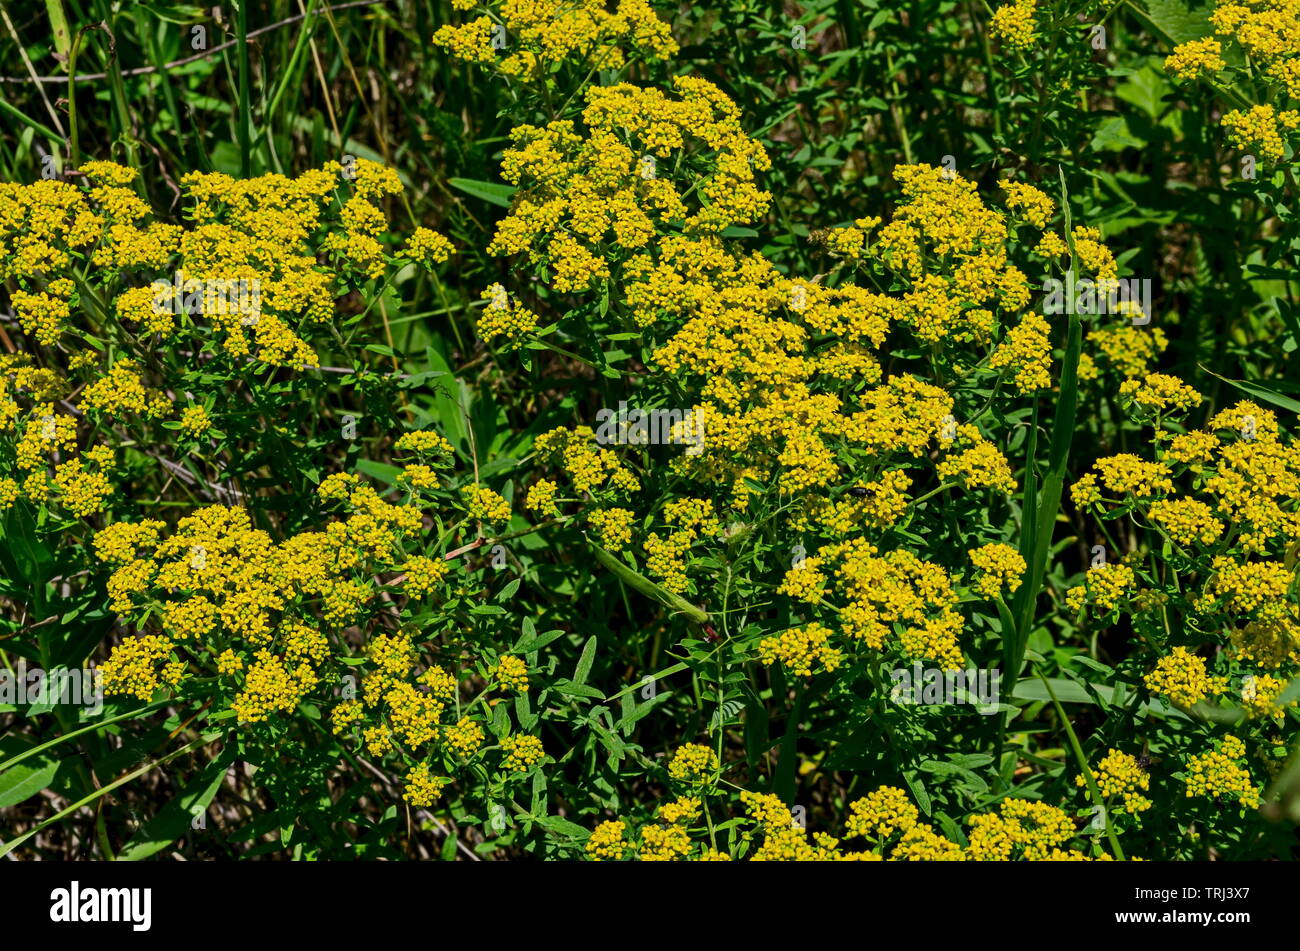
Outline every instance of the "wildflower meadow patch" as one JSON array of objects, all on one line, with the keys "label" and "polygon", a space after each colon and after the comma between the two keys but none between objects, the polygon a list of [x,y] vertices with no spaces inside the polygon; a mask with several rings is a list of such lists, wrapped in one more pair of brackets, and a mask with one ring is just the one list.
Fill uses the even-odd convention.
[{"label": "wildflower meadow patch", "polygon": [[[639,0],[170,4],[57,0],[6,4],[0,15],[0,850],[4,860],[623,860],[1244,861],[1294,858],[1300,817],[1300,299],[1297,149],[1300,144],[1300,0],[1027,0],[681,5]],[[55,920],[147,929],[166,902],[68,873]],[[1172,903],[1198,882],[1150,878],[1144,900]]]}]

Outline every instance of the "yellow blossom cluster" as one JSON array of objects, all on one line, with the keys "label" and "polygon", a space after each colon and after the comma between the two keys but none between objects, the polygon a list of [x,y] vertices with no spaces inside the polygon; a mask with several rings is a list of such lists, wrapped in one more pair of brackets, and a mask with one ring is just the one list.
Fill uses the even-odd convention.
[{"label": "yellow blossom cluster", "polygon": [[990,29],[993,35],[1008,47],[1014,49],[1026,49],[1034,43],[1036,24],[1035,20],[1036,0],[1014,0],[999,7],[994,11]]},{"label": "yellow blossom cluster", "polygon": [[1076,612],[1081,611],[1085,605],[1093,606],[1099,614],[1104,616],[1120,607],[1129,597],[1135,586],[1137,576],[1128,565],[1107,563],[1089,569],[1085,574],[1085,584],[1069,589],[1066,596],[1067,607]]},{"label": "yellow blossom cluster", "polygon": [[998,598],[1003,592],[1014,593],[1019,587],[1027,565],[1024,559],[1016,549],[1004,543],[990,543],[967,552],[977,573],[973,588],[985,598]]},{"label": "yellow blossom cluster", "polygon": [[505,690],[526,693],[529,686],[527,665],[523,659],[510,655],[502,655],[492,671],[492,679]]},{"label": "yellow blossom cluster", "polygon": [[840,633],[853,642],[860,641],[876,651],[884,649],[887,639],[907,657],[930,660],[949,670],[962,667],[962,652],[957,638],[965,625],[962,616],[956,609],[958,599],[949,574],[943,567],[926,561],[903,549],[883,553],[863,539],[857,538],[820,547],[815,556],[787,572],[779,592],[810,600],[820,600],[822,586],[828,584],[843,603],[836,616]]},{"label": "yellow blossom cluster", "polygon": [[1155,413],[1184,412],[1200,405],[1203,399],[1199,393],[1176,378],[1165,374],[1153,373],[1140,380],[1135,379],[1127,380],[1121,384],[1120,395],[1130,401],[1141,411],[1148,414]]},{"label": "yellow blossom cluster", "polygon": [[602,547],[612,552],[620,552],[631,544],[634,513],[627,509],[617,507],[592,510],[587,515],[588,523],[592,526]]},{"label": "yellow blossom cluster", "polygon": [[[1142,793],[1150,789],[1150,777],[1134,756],[1111,748],[1092,771],[1099,793],[1106,801],[1119,800],[1121,809],[1133,815],[1151,808],[1153,802]],[[1086,785],[1086,778],[1081,774],[1075,777],[1076,786],[1082,787]]]},{"label": "yellow blossom cluster", "polygon": [[803,628],[788,631],[761,640],[758,648],[759,658],[762,663],[769,666],[778,662],[796,676],[811,676],[815,667],[819,666],[827,671],[834,671],[843,660],[842,652],[829,644],[833,631],[814,621]]},{"label": "yellow blossom cluster", "polygon": [[667,24],[658,17],[647,0],[620,0],[612,6],[596,0],[506,0],[502,2],[454,0],[452,5],[457,11],[480,14],[460,25],[444,25],[433,35],[433,42],[460,60],[482,64],[493,63],[501,55],[497,67],[505,75],[525,80],[544,78],[561,64],[570,63],[583,69],[620,69],[630,56],[652,62],[663,60],[677,52],[678,47]]},{"label": "yellow blossom cluster", "polygon": [[1188,798],[1202,796],[1214,799],[1226,798],[1235,800],[1244,808],[1257,808],[1260,802],[1259,790],[1247,768],[1240,763],[1246,756],[1245,744],[1237,737],[1229,735],[1224,737],[1216,749],[1192,756],[1186,764],[1186,794]]},{"label": "yellow blossom cluster", "polygon": [[706,745],[689,743],[676,748],[667,765],[669,776],[679,782],[695,785],[711,783],[719,768],[719,762],[716,753]]},{"label": "yellow blossom cluster", "polygon": [[[1232,144],[1275,163],[1285,157],[1289,138],[1300,126],[1300,110],[1278,108],[1272,103],[1282,97],[1300,101],[1300,2],[1296,0],[1217,0],[1210,21],[1216,35],[1197,38],[1179,44],[1165,61],[1165,69],[1182,81],[1217,80],[1228,69],[1227,84],[1239,94],[1234,101],[1251,100],[1262,91],[1267,100],[1224,112],[1221,122]],[[1230,44],[1234,53],[1245,54],[1230,66],[1224,44]]]},{"label": "yellow blossom cluster", "polygon": [[500,744],[504,757],[502,765],[505,770],[515,772],[527,772],[544,758],[545,754],[540,738],[527,734],[514,734],[501,739]]},{"label": "yellow blossom cluster", "polygon": [[1178,646],[1158,661],[1156,667],[1144,676],[1144,683],[1153,694],[1164,697],[1177,706],[1185,708],[1190,707],[1209,696],[1221,693],[1228,688],[1226,678],[1208,676],[1205,659],[1190,652],[1184,647]]},{"label": "yellow blossom cluster", "polygon": [[[966,839],[955,842],[921,819],[920,812],[901,788],[883,785],[867,795],[848,803],[843,838],[805,829],[805,821],[776,795],[745,790],[738,797],[746,815],[730,822],[746,829],[737,852],[750,861],[1088,861],[1093,857],[1076,845],[1078,832],[1070,813],[1045,803],[1016,798],[1003,799],[996,812],[969,815]],[[587,840],[584,851],[590,860],[615,860],[633,857],[642,860],[728,860],[734,856],[693,839],[690,824],[697,823],[704,807],[699,799],[670,802],[660,808],[657,823],[647,823],[634,833],[626,820],[607,820],[597,825]],[[863,840],[865,849],[848,849],[845,841]]]}]

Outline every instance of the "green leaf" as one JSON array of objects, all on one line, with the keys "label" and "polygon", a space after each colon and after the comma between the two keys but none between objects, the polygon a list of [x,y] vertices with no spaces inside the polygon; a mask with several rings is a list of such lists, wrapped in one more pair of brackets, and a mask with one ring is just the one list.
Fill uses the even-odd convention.
[{"label": "green leaf", "polygon": [[6,808],[21,802],[38,793],[50,785],[63,763],[69,760],[37,761],[31,764],[21,764],[12,767],[0,775],[0,808]]},{"label": "green leaf", "polygon": [[588,640],[584,646],[582,653],[578,661],[573,681],[577,685],[584,685],[594,663],[595,652],[597,644],[597,638],[593,635]]},{"label": "green leaf", "polygon": [[[1209,5],[1199,5],[1195,10],[1184,0],[1145,0],[1146,19],[1164,39],[1175,44],[1182,43],[1212,34],[1213,30],[1209,22]],[[1141,19],[1141,11],[1136,4],[1131,6]]]},{"label": "green leaf", "polygon": [[538,822],[546,831],[571,838],[586,839],[590,834],[590,830],[560,817],[552,816],[539,817]]},{"label": "green leaf", "polygon": [[452,178],[447,181],[453,188],[495,205],[508,208],[516,188],[505,184],[481,181],[461,178]]},{"label": "green leaf", "polygon": [[[1015,699],[1035,701],[1050,701],[1054,692],[1057,702],[1096,705],[1098,700],[1089,693],[1089,688],[1113,704],[1115,687],[1090,682],[1086,683],[1066,678],[1048,678],[1050,690],[1037,678],[1026,678],[1017,683],[1011,694]],[[1149,715],[1161,718],[1188,719],[1188,715],[1179,710],[1155,701],[1148,701],[1143,707]]]},{"label": "green leaf", "polygon": [[1300,414],[1300,401],[1286,396],[1255,383],[1227,378],[1215,373],[1202,365],[1201,369],[1220,380],[1244,392],[1258,400],[1269,403],[1289,412]]},{"label": "green leaf", "polygon": [[538,650],[563,636],[566,632],[561,629],[557,629],[539,634],[521,642],[513,649],[519,653],[529,653]]}]

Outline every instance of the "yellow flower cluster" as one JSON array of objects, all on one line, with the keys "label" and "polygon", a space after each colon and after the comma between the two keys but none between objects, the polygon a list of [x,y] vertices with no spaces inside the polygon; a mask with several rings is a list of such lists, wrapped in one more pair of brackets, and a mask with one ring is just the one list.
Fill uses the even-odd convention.
[{"label": "yellow flower cluster", "polygon": [[[1300,98],[1300,2],[1296,0],[1218,0],[1210,19],[1216,35],[1232,41],[1246,65],[1231,65],[1229,80],[1234,88],[1245,94],[1236,99],[1253,98],[1260,89],[1270,101],[1280,94],[1295,99]],[[1267,102],[1225,112],[1221,121],[1232,144],[1275,162],[1284,158],[1288,137],[1300,127],[1300,111],[1279,109]],[[1166,69],[1181,80],[1216,79],[1229,65],[1221,41],[1212,36],[1181,43],[1165,61]]]},{"label": "yellow flower cluster", "polygon": [[406,776],[406,786],[403,792],[403,798],[412,805],[418,807],[429,807],[441,796],[443,788],[451,781],[446,778],[433,776],[427,763],[420,763],[410,769]]},{"label": "yellow flower cluster", "polygon": [[834,566],[834,589],[845,602],[837,616],[841,633],[878,651],[884,648],[887,637],[898,627],[897,646],[909,657],[932,660],[948,670],[962,667],[962,652],[957,639],[965,623],[956,609],[958,599],[947,571],[902,549],[883,554],[861,538],[820,547],[815,557],[788,571],[779,592],[818,601],[822,584],[827,580],[821,566]]},{"label": "yellow flower cluster", "polygon": [[890,470],[877,480],[857,483],[849,495],[836,500],[812,495],[804,497],[799,509],[792,513],[789,523],[797,531],[806,531],[815,525],[826,535],[835,538],[843,538],[864,528],[885,529],[895,524],[905,514],[909,500],[905,492],[911,485],[911,480],[903,470]]},{"label": "yellow flower cluster", "polygon": [[445,263],[449,258],[454,250],[451,242],[444,236],[430,229],[420,227],[414,230],[408,238],[405,249],[407,255],[427,268],[432,269],[435,265]]},{"label": "yellow flower cluster", "polygon": [[713,750],[703,744],[684,744],[675,750],[668,763],[668,773],[673,780],[693,785],[711,784],[719,768],[719,761]]},{"label": "yellow flower cluster", "polygon": [[1174,52],[1165,59],[1165,68],[1182,80],[1191,81],[1217,73],[1225,68],[1226,64],[1222,56],[1222,43],[1213,37],[1205,37],[1180,44],[1175,48]]},{"label": "yellow flower cluster", "polygon": [[1135,404],[1144,413],[1184,412],[1201,404],[1204,398],[1192,388],[1176,378],[1168,375],[1156,373],[1139,380],[1133,379],[1121,383],[1120,395]]},{"label": "yellow flower cluster", "polygon": [[1022,217],[1035,228],[1042,230],[1056,213],[1056,205],[1052,199],[1036,187],[1020,182],[1008,181],[999,184],[1004,193],[1007,207]]},{"label": "yellow flower cluster", "polygon": [[1009,495],[1016,491],[1016,484],[1008,461],[1003,453],[972,424],[963,424],[958,427],[954,438],[945,443],[940,439],[944,453],[936,467],[936,473],[943,479],[961,483],[968,489],[990,488]]},{"label": "yellow flower cluster", "polygon": [[1221,121],[1228,134],[1229,141],[1236,147],[1258,153],[1273,161],[1281,160],[1285,153],[1285,137],[1300,127],[1300,110],[1278,110],[1270,105],[1256,105],[1245,111],[1233,109],[1224,115]]},{"label": "yellow flower cluster", "polygon": [[[1153,805],[1152,801],[1142,794],[1150,788],[1150,776],[1139,764],[1136,757],[1111,748],[1092,772],[1101,796],[1108,801],[1118,798],[1124,811],[1134,814],[1147,810]],[[1082,787],[1086,785],[1085,777],[1081,774],[1075,777],[1076,786]]]},{"label": "yellow flower cluster", "polygon": [[505,770],[515,772],[527,772],[544,758],[545,753],[540,738],[527,734],[515,734],[501,738],[500,745],[505,755],[502,764]]},{"label": "yellow flower cluster", "polygon": [[268,719],[274,713],[288,713],[294,710],[300,701],[319,681],[311,664],[304,660],[290,668],[286,658],[277,656],[267,649],[257,650],[255,662],[248,668],[241,691],[231,704],[240,723],[254,723]]},{"label": "yellow flower cluster", "polygon": [[429,430],[418,430],[403,434],[394,444],[397,450],[410,452],[423,457],[452,456],[454,451],[450,443],[439,433]]},{"label": "yellow flower cluster", "polygon": [[510,690],[522,693],[527,693],[529,686],[527,665],[523,659],[510,655],[502,655],[492,671],[492,679],[505,690]]},{"label": "yellow flower cluster", "polygon": [[1045,319],[1039,315],[1031,313],[1025,316],[1018,325],[1008,332],[1006,340],[997,347],[990,360],[990,367],[997,370],[1012,370],[1014,384],[1019,391],[1026,394],[1049,388],[1051,384],[1051,348],[1049,338],[1050,327]]},{"label": "yellow flower cluster", "polygon": [[842,652],[829,644],[833,631],[814,621],[802,628],[787,631],[761,640],[758,647],[759,659],[766,667],[779,662],[795,675],[807,677],[812,675],[814,667],[819,665],[827,671],[834,671],[843,661]]},{"label": "yellow flower cluster", "polygon": [[[920,812],[901,788],[883,785],[866,796],[850,802],[845,822],[845,839],[865,839],[866,850],[847,850],[840,839],[821,832],[808,833],[803,823],[781,799],[769,793],[742,791],[739,798],[748,819],[732,820],[732,824],[750,826],[741,839],[750,861],[1004,861],[1014,859],[1033,861],[1088,861],[1091,857],[1072,845],[1076,837],[1075,823],[1068,812],[1041,802],[1004,798],[996,812],[969,816],[970,831],[964,844],[939,834],[931,824],[921,821]],[[686,824],[698,821],[703,804],[697,798],[665,804],[659,811],[659,824],[647,824],[640,829],[641,848],[636,857],[641,860],[728,860],[731,856],[693,841]],[[633,846],[626,820],[600,822],[588,838],[585,851],[592,860],[615,860],[627,857]]]},{"label": "yellow flower cluster", "polygon": [[1096,460],[1093,470],[1080,477],[1071,488],[1071,496],[1075,504],[1081,508],[1100,502],[1101,497],[1097,482],[1109,490],[1122,495],[1131,495],[1142,499],[1173,491],[1172,473],[1166,465],[1158,462],[1149,462],[1134,454],[1125,453]]},{"label": "yellow flower cluster", "polygon": [[111,657],[99,667],[104,689],[106,695],[130,694],[143,701],[150,701],[160,685],[159,674],[160,665],[170,654],[174,644],[168,637],[152,634],[145,634],[125,639],[113,649]]},{"label": "yellow flower cluster", "polygon": [[556,462],[570,478],[575,492],[583,494],[607,490],[617,493],[637,492],[640,487],[639,481],[620,461],[616,453],[608,449],[594,447],[595,433],[590,427],[581,426],[571,430],[561,427],[539,435],[533,445],[539,457]]},{"label": "yellow flower cluster", "polygon": [[1220,538],[1224,529],[1223,523],[1214,516],[1209,506],[1198,500],[1190,498],[1158,499],[1149,506],[1148,515],[1152,522],[1162,528],[1174,541],[1186,547],[1198,544],[1206,547],[1215,544]]},{"label": "yellow flower cluster", "polygon": [[1119,608],[1128,598],[1135,587],[1136,577],[1132,569],[1123,564],[1106,563],[1089,569],[1085,575],[1085,584],[1067,590],[1066,601],[1067,607],[1076,612],[1081,611],[1085,605],[1091,605],[1103,616]]},{"label": "yellow flower cluster", "polygon": [[[390,503],[354,475],[334,474],[317,487],[322,501],[342,504],[345,513],[319,531],[300,532],[277,542],[265,531],[254,528],[249,513],[240,507],[209,506],[182,517],[169,535],[162,522],[110,523],[93,538],[96,555],[114,569],[106,585],[115,611],[138,619],[142,630],[157,615],[163,631],[143,632],[115,648],[104,666],[106,693],[149,697],[164,683],[176,684],[191,663],[213,661],[218,673],[233,680],[235,692],[229,706],[240,724],[256,724],[292,711],[317,687],[335,656],[328,632],[351,625],[376,589],[376,574],[404,570],[406,590],[414,596],[430,592],[448,571],[444,558],[402,554],[406,543],[418,540],[425,517],[418,507]],[[364,701],[347,698],[334,709],[333,728],[339,735],[360,726],[370,754],[384,755],[400,741],[412,750],[436,741],[443,730],[439,720],[456,690],[455,678],[433,667],[416,682],[408,680],[416,662],[416,649],[404,635],[378,634],[367,646],[366,657],[375,669],[364,677]],[[445,745],[465,757],[482,745],[478,725],[464,722],[446,730]],[[435,434],[410,434],[408,449],[440,448]],[[167,660],[172,651],[189,659]]]},{"label": "yellow flower cluster", "polygon": [[557,484],[551,480],[543,479],[533,485],[529,490],[526,497],[526,507],[531,511],[542,517],[558,517],[560,513],[555,501],[558,488]]},{"label": "yellow flower cluster", "polygon": [[660,20],[646,0],[619,0],[612,10],[600,0],[508,0],[478,4],[470,0],[455,0],[451,6],[460,11],[472,11],[479,5],[485,13],[461,25],[444,25],[433,35],[433,42],[457,58],[472,63],[492,63],[499,51],[505,54],[498,65],[503,74],[521,79],[539,79],[550,74],[559,65],[567,62],[585,68],[619,69],[625,64],[629,53],[652,62],[670,58],[678,49],[667,24]]},{"label": "yellow flower cluster", "polygon": [[632,526],[634,515],[632,511],[622,508],[606,508],[588,512],[587,519],[596,532],[601,546],[612,552],[621,552],[632,542]]},{"label": "yellow flower cluster", "polygon": [[611,820],[600,823],[593,831],[584,847],[586,853],[592,860],[620,860],[626,853],[630,845],[625,838],[626,824],[618,820]]},{"label": "yellow flower cluster", "polygon": [[[521,187],[508,216],[499,225],[488,251],[500,254],[526,253],[531,261],[548,263],[557,290],[581,290],[609,276],[605,263],[593,252],[611,231],[626,250],[644,247],[655,234],[655,224],[684,219],[686,234],[715,233],[733,224],[748,222],[764,212],[771,197],[754,185],[754,174],[770,165],[764,150],[741,130],[736,108],[710,84],[684,76],[673,83],[680,98],[670,98],[658,89],[632,86],[592,87],[586,92],[585,135],[569,120],[555,121],[544,127],[518,126],[510,133],[514,146],[505,152],[502,176]],[[699,149],[709,156],[715,172],[698,187],[698,210],[692,215],[671,180],[653,173],[655,161],[684,148]]]},{"label": "yellow flower cluster", "polygon": [[1019,587],[1027,567],[1025,560],[1015,548],[1003,543],[990,543],[967,552],[972,564],[978,571],[972,588],[988,599],[999,597],[1004,590],[1008,593],[1014,593]]},{"label": "yellow flower cluster", "polygon": [[1274,719],[1280,723],[1284,719],[1286,707],[1295,705],[1295,699],[1285,704],[1279,702],[1281,695],[1287,686],[1287,682],[1268,674],[1251,674],[1243,678],[1241,693],[1242,708],[1253,718],[1266,717]]},{"label": "yellow flower cluster", "polygon": [[1260,803],[1259,791],[1248,769],[1239,762],[1246,757],[1246,747],[1239,738],[1230,735],[1224,737],[1217,750],[1211,750],[1191,757],[1186,764],[1186,797],[1203,796],[1215,799],[1222,797],[1236,800],[1243,808],[1256,809]]},{"label": "yellow flower cluster", "polygon": [[1154,326],[1134,326],[1128,319],[1120,323],[1103,324],[1090,328],[1087,337],[1090,344],[1094,344],[1098,353],[1107,365],[1114,368],[1122,376],[1128,379],[1146,377],[1153,361],[1167,348],[1168,340],[1163,330]]},{"label": "yellow flower cluster", "polygon": [[1032,45],[1034,40],[1036,0],[1013,0],[1013,2],[999,7],[994,11],[991,26],[991,33],[1007,46],[1013,49],[1025,49]]},{"label": "yellow flower cluster", "polygon": [[470,518],[499,522],[509,522],[511,515],[509,503],[499,494],[484,486],[474,485],[463,487],[461,494]]},{"label": "yellow flower cluster", "polygon": [[1158,661],[1155,669],[1144,676],[1144,683],[1153,694],[1165,697],[1176,706],[1185,708],[1190,707],[1208,696],[1219,694],[1227,689],[1226,678],[1208,676],[1205,659],[1179,646]]},{"label": "yellow flower cluster", "polygon": [[403,567],[406,574],[404,588],[412,597],[421,598],[435,591],[449,572],[447,561],[443,558],[418,555],[407,559]]},{"label": "yellow flower cluster", "polygon": [[481,295],[487,302],[476,323],[477,333],[486,343],[503,336],[507,349],[519,349],[526,343],[527,339],[535,333],[539,320],[538,316],[527,308],[511,300],[502,285],[496,282],[484,290]]},{"label": "yellow flower cluster", "polygon": [[179,422],[182,432],[195,437],[202,435],[211,429],[212,421],[205,408],[201,405],[193,405],[183,408]]}]

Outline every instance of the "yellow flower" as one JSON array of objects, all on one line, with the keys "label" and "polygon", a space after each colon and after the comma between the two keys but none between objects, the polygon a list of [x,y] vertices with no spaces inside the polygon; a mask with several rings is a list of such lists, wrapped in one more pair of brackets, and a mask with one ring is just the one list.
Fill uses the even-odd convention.
[{"label": "yellow flower", "polygon": [[1015,49],[1025,49],[1032,45],[1035,38],[1035,0],[1015,0],[1011,3],[1001,6],[994,11],[991,27],[991,33],[1009,47]]},{"label": "yellow flower", "polygon": [[1012,594],[1018,589],[1027,566],[1024,559],[1014,547],[1001,543],[990,543],[967,552],[978,573],[973,588],[986,598],[996,598],[1005,590]]},{"label": "yellow flower", "polygon": [[435,591],[449,572],[447,561],[440,557],[411,556],[403,566],[406,573],[404,588],[414,598],[423,597]]},{"label": "yellow flower", "polygon": [[526,663],[520,658],[510,655],[502,655],[491,673],[492,678],[505,690],[512,690],[522,693],[528,692],[528,669]]},{"label": "yellow flower", "polygon": [[1300,126],[1300,111],[1292,110],[1277,111],[1272,105],[1256,105],[1246,111],[1232,110],[1223,116],[1222,123],[1228,134],[1228,139],[1235,147],[1259,152],[1266,160],[1279,161],[1284,157],[1286,137]]},{"label": "yellow flower", "polygon": [[829,645],[831,630],[814,621],[803,628],[789,630],[779,635],[765,638],[760,641],[758,649],[760,661],[767,667],[780,661],[795,676],[811,676],[815,666],[819,665],[827,671],[834,671],[842,662],[843,656],[840,650]]},{"label": "yellow flower", "polygon": [[182,412],[180,420],[180,426],[182,431],[191,436],[200,436],[211,428],[212,422],[205,408],[200,405],[194,405],[185,408]]},{"label": "yellow flower", "polygon": [[[1134,814],[1150,808],[1153,802],[1141,794],[1150,788],[1150,776],[1141,768],[1136,757],[1111,748],[1092,772],[1100,794],[1106,799],[1119,798],[1124,811]],[[1075,777],[1076,785],[1082,788],[1086,783],[1085,777],[1081,774]]]},{"label": "yellow flower", "polygon": [[676,749],[668,763],[669,776],[677,781],[693,785],[703,785],[711,783],[719,769],[718,757],[709,747],[699,744],[684,744]]},{"label": "yellow flower", "polygon": [[1190,707],[1208,696],[1221,693],[1227,688],[1226,679],[1207,675],[1205,660],[1180,646],[1158,661],[1155,669],[1144,676],[1144,682],[1149,690],[1154,694],[1166,697],[1176,706],[1185,708]]},{"label": "yellow flower", "polygon": [[403,798],[412,805],[418,807],[429,807],[441,796],[443,788],[451,781],[447,778],[433,776],[427,763],[420,763],[410,769],[406,776],[406,786],[403,792]]},{"label": "yellow flower", "polygon": [[1002,182],[1000,186],[1005,194],[1007,207],[1017,212],[1035,228],[1043,229],[1056,212],[1055,202],[1041,190],[1025,183],[1015,182]]},{"label": "yellow flower", "polygon": [[1151,521],[1162,528],[1175,541],[1181,545],[1190,547],[1195,544],[1206,546],[1212,545],[1219,540],[1224,530],[1223,522],[1213,516],[1212,511],[1206,504],[1190,498],[1156,500],[1147,511]]},{"label": "yellow flower", "polygon": [[160,684],[159,675],[159,666],[172,650],[173,644],[169,639],[158,635],[146,634],[126,639],[114,648],[108,660],[99,667],[105,695],[130,694],[142,701],[150,701]]},{"label": "yellow flower", "polygon": [[454,454],[453,446],[440,434],[430,430],[419,430],[403,434],[394,444],[396,449],[410,452],[423,456],[450,456]]},{"label": "yellow flower", "polygon": [[902,789],[890,786],[881,786],[866,797],[855,801],[849,805],[850,815],[845,825],[850,835],[874,839],[887,838],[897,831],[907,832],[915,826],[919,818],[919,812]]},{"label": "yellow flower", "polygon": [[538,737],[525,734],[517,734],[502,738],[500,746],[506,755],[502,765],[508,771],[526,772],[543,759],[544,753],[541,741]]},{"label": "yellow flower", "polygon": [[445,236],[426,228],[421,227],[415,229],[407,240],[406,253],[413,259],[430,269],[435,265],[445,263],[453,251],[452,243]]},{"label": "yellow flower", "polygon": [[593,860],[617,860],[623,857],[629,846],[624,836],[626,827],[624,822],[616,820],[601,822],[592,832],[585,845],[585,851]]},{"label": "yellow flower", "polygon": [[602,546],[612,552],[620,552],[632,542],[632,525],[634,513],[629,510],[621,508],[607,508],[587,512],[587,520],[595,530]]},{"label": "yellow flower", "polygon": [[509,504],[504,498],[486,487],[476,485],[464,487],[460,492],[467,508],[467,513],[470,518],[488,521],[509,522],[511,515]]},{"label": "yellow flower", "polygon": [[1009,331],[1005,341],[996,348],[989,362],[990,367],[995,370],[1012,369],[1015,387],[1022,393],[1031,393],[1051,386],[1051,349],[1049,339],[1050,328],[1046,320],[1039,315],[1031,313],[1025,316],[1017,326]]},{"label": "yellow flower", "polygon": [[553,481],[541,479],[529,489],[525,504],[528,509],[543,517],[558,517],[560,513],[555,503],[555,497],[559,487]]},{"label": "yellow flower", "polygon": [[1172,54],[1165,59],[1165,68],[1180,79],[1187,81],[1192,81],[1207,75],[1217,73],[1225,68],[1226,64],[1222,56],[1222,44],[1214,37],[1205,37],[1177,45]]},{"label": "yellow flower", "polygon": [[1246,750],[1243,742],[1235,736],[1225,736],[1217,750],[1211,750],[1191,757],[1186,764],[1186,797],[1203,796],[1216,799],[1223,797],[1236,799],[1242,807],[1253,809],[1259,807],[1260,795],[1248,769],[1242,766],[1239,761],[1245,757]]},{"label": "yellow flower", "polygon": [[1127,380],[1120,385],[1121,396],[1137,405],[1142,410],[1148,413],[1152,411],[1163,413],[1171,411],[1182,412],[1199,405],[1203,399],[1199,393],[1176,378],[1163,374],[1156,373],[1147,375],[1143,380]]}]

